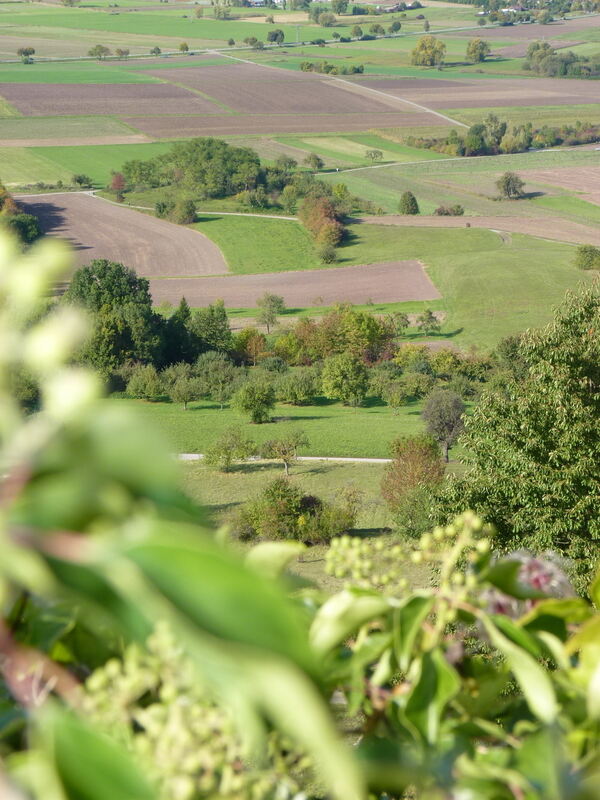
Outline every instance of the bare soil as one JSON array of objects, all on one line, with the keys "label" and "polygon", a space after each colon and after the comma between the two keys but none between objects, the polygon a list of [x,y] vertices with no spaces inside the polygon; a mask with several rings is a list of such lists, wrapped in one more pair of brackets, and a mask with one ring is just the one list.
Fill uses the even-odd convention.
[{"label": "bare soil", "polygon": [[527,179],[551,186],[558,187],[579,193],[583,199],[600,204],[600,167],[588,167],[557,168],[546,170],[526,170]]},{"label": "bare soil", "polygon": [[148,83],[132,84],[68,84],[2,83],[0,87],[0,94],[26,116],[66,115],[163,114],[182,114],[223,113],[219,107],[197,94],[173,85]]},{"label": "bare soil", "polygon": [[235,111],[245,113],[282,113],[311,114],[326,111],[332,113],[374,113],[387,110],[387,106],[375,98],[345,92],[331,82],[314,75],[265,68],[244,63],[236,63],[212,69],[208,68],[178,68],[174,70],[162,69],[148,73],[200,91]]},{"label": "bare soil", "polygon": [[355,113],[350,114],[328,113],[307,115],[302,113],[292,114],[219,115],[179,117],[121,117],[123,122],[154,138],[178,138],[213,135],[220,136],[251,134],[313,133],[348,131],[363,131],[367,128],[404,128],[426,126],[447,126],[447,121],[428,113],[396,112],[387,112],[367,115]]},{"label": "bare soil", "polygon": [[361,220],[369,224],[420,227],[452,228],[469,226],[477,228],[526,234],[546,239],[579,244],[584,243],[600,246],[600,227],[589,226],[555,217],[534,218],[525,216],[449,217],[425,216],[390,216],[365,217]]},{"label": "bare soil", "polygon": [[397,261],[366,265],[297,272],[284,272],[196,279],[192,278],[151,280],[150,285],[155,304],[166,301],[176,304],[184,295],[191,306],[204,306],[221,298],[228,307],[255,307],[257,299],[266,292],[273,292],[283,297],[288,307],[324,306],[339,302],[362,304],[369,302],[394,302],[437,299],[441,296],[418,261]]},{"label": "bare soil", "polygon": [[435,109],[515,106],[564,105],[598,103],[600,98],[597,82],[593,81],[544,78],[536,79],[527,78],[481,79],[458,81],[428,78],[420,79],[368,79],[362,78],[360,83]]},{"label": "bare soil", "polygon": [[81,266],[99,257],[123,263],[132,268],[140,275],[149,277],[170,276],[196,276],[225,274],[229,269],[218,247],[205,236],[194,230],[116,205],[83,193],[66,193],[33,197],[21,196],[19,201],[27,211],[40,217],[43,232],[67,241],[73,247],[75,266]]}]

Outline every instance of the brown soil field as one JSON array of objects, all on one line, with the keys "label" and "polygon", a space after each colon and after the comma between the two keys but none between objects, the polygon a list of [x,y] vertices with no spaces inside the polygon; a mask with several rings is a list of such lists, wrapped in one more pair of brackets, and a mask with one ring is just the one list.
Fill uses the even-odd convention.
[{"label": "brown soil field", "polygon": [[19,201],[27,211],[39,217],[44,233],[66,240],[73,246],[75,265],[80,266],[96,258],[105,258],[122,263],[132,268],[140,275],[149,277],[170,276],[201,276],[227,273],[228,267],[218,247],[206,237],[198,232],[106,201],[84,193],[67,193],[50,195],[20,196]]},{"label": "brown soil field", "polygon": [[[435,79],[363,79],[359,81],[367,86],[393,94],[435,109],[467,108],[484,107],[590,104],[598,103],[600,93],[595,81],[542,78],[538,79],[525,78],[505,79],[478,79],[459,81],[448,81],[441,79],[434,85]],[[427,82],[426,86],[420,86],[422,80]]]},{"label": "brown soil field", "polygon": [[475,217],[399,216],[388,216],[365,217],[361,220],[370,224],[392,225],[416,227],[464,227],[468,224],[473,227],[512,233],[521,233],[541,238],[578,244],[584,243],[600,246],[600,227],[589,226],[555,217],[501,217],[487,216]]},{"label": "brown soil field", "polygon": [[22,113],[28,116],[55,116],[96,114],[101,115],[130,114],[182,114],[223,113],[221,108],[202,97],[177,86],[165,84],[68,84],[2,83],[0,87],[0,93]]},{"label": "brown soil field", "polygon": [[29,147],[62,146],[97,145],[139,144],[152,142],[146,135],[132,134],[128,136],[72,137],[45,139],[0,139],[0,147]]},{"label": "brown soil field", "polygon": [[579,193],[583,199],[600,204],[600,166],[596,167],[580,167],[564,168],[558,167],[548,170],[524,170],[528,179],[544,184],[565,189]]},{"label": "brown soil field", "polygon": [[322,132],[363,131],[367,128],[410,128],[424,126],[447,126],[447,122],[443,119],[427,113],[397,112],[388,112],[366,115],[357,113],[349,114],[293,114],[217,115],[189,117],[121,117],[122,121],[151,137],[159,138],[178,138],[213,135],[224,136],[249,134],[318,133]]},{"label": "brown soil field", "polygon": [[565,36],[598,27],[600,23],[600,18],[597,14],[568,20],[560,20],[546,25],[542,25],[537,23],[488,28],[484,30],[469,30],[453,32],[452,36],[463,37],[481,37],[488,39],[526,40],[531,41],[547,39],[558,36]]},{"label": "brown soil field", "polygon": [[150,70],[149,74],[198,90],[237,112],[248,113],[287,113],[308,114],[326,111],[330,113],[374,113],[387,110],[387,106],[375,98],[343,91],[333,83],[318,76],[281,70],[269,69],[244,63],[208,68],[178,68],[174,70],[163,69],[155,71]]},{"label": "brown soil field", "polygon": [[188,278],[173,280],[151,280],[150,285],[155,304],[166,301],[176,304],[184,295],[191,306],[204,306],[221,298],[228,307],[254,307],[257,299],[266,292],[274,292],[283,297],[288,307],[303,307],[315,304],[328,305],[338,302],[361,304],[368,302],[388,302],[437,299],[441,296],[418,261],[398,261],[373,264],[366,266],[356,266],[297,272],[284,272],[196,279]]}]

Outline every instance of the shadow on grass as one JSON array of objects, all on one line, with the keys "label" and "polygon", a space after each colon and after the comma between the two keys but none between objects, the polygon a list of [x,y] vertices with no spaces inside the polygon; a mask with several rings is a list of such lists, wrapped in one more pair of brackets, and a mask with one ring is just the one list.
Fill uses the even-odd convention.
[{"label": "shadow on grass", "polygon": [[460,334],[464,331],[463,326],[452,331],[446,331],[432,332],[425,335],[417,332],[404,334],[404,338],[412,342],[427,344],[429,340],[443,339],[452,338]]}]

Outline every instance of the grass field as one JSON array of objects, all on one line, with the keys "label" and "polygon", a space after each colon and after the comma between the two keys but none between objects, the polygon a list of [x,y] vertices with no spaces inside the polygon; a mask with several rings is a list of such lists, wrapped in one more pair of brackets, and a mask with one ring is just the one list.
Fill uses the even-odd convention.
[{"label": "grass field", "polygon": [[289,221],[272,219],[255,219],[244,217],[206,217],[193,226],[212,239],[222,251],[231,271],[237,274],[285,271],[300,269],[318,269],[324,267],[318,257],[310,235],[299,223]]},{"label": "grass field", "polygon": [[441,111],[469,125],[480,123],[487,116],[492,113],[512,125],[526,124],[531,122],[537,127],[541,127],[546,124],[554,126],[571,125],[577,120],[599,124],[600,120],[600,103],[580,104],[552,106],[536,106],[534,110],[528,107],[489,107],[458,109],[454,108]]},{"label": "grass field", "polygon": [[0,64],[0,83],[76,84],[95,83],[106,84],[115,83],[119,84],[154,83],[160,82],[157,78],[146,74],[143,70],[135,71],[130,71],[126,68],[136,62],[108,62],[104,63],[83,61],[57,63],[35,62],[29,65],[17,64]]},{"label": "grass field", "polygon": [[38,154],[31,149],[16,147],[0,147],[0,181],[5,184],[12,185],[18,185],[41,182],[54,183],[59,180],[68,181],[73,174],[51,159],[46,158],[41,147],[42,152]]},{"label": "grass field", "polygon": [[301,455],[352,457],[389,457],[390,442],[397,436],[424,430],[420,415],[421,403],[412,403],[402,408],[397,415],[380,401],[373,400],[371,405],[356,409],[323,399],[316,405],[299,407],[281,404],[276,407],[274,413],[275,423],[253,426],[234,410],[227,408],[222,410],[214,404],[206,402],[190,404],[186,412],[182,406],[169,403],[150,403],[134,400],[124,400],[119,402],[136,405],[146,417],[150,426],[154,426],[165,433],[174,452],[203,452],[214,443],[225,430],[233,425],[241,425],[245,433],[259,443],[297,431],[304,431],[310,442],[309,446],[302,449]]},{"label": "grass field", "polygon": [[110,179],[111,172],[119,170],[125,162],[131,159],[138,159],[145,160],[168,151],[173,146],[171,142],[157,142],[153,143],[125,145],[55,146],[49,146],[29,148],[28,152],[34,158],[42,158],[53,164],[69,177],[78,173],[85,174],[91,177],[95,186],[106,186]]},{"label": "grass field", "polygon": [[27,140],[43,139],[48,140],[58,140],[66,138],[82,138],[131,135],[135,133],[132,128],[111,117],[98,117],[88,116],[74,117],[59,117],[19,117],[0,119],[0,140],[20,139]]},{"label": "grass field", "polygon": [[562,195],[554,197],[540,197],[533,200],[535,204],[580,221],[600,223],[600,206],[570,195]]}]

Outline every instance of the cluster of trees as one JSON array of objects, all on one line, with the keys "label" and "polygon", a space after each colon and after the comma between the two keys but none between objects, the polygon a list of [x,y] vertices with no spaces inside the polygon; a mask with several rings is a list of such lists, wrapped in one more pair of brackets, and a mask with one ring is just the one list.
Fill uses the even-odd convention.
[{"label": "cluster of trees", "polygon": [[489,155],[525,152],[531,148],[553,147],[561,144],[570,145],[584,144],[600,141],[600,125],[579,121],[554,127],[546,125],[537,129],[530,123],[509,127],[505,121],[501,121],[495,114],[490,113],[482,122],[472,125],[464,135],[452,129],[449,135],[443,138],[407,137],[406,142],[411,146],[429,149],[455,156]]},{"label": "cluster of trees", "polygon": [[38,218],[34,215],[24,212],[22,207],[18,204],[8,191],[4,185],[0,184],[0,228],[7,230],[14,234],[23,245],[28,245],[32,243],[41,236],[41,230]]},{"label": "cluster of trees", "polygon": [[319,253],[324,263],[331,263],[336,260],[336,248],[341,242],[345,234],[345,228],[343,222],[344,217],[347,212],[346,198],[339,198],[334,194],[320,194],[310,193],[303,200],[298,211],[298,215],[303,224],[312,234],[319,249]]},{"label": "cluster of trees", "polygon": [[33,57],[35,53],[35,48],[30,46],[25,46],[17,49],[17,54],[21,59],[24,64],[28,64],[33,63]]},{"label": "cluster of trees", "polygon": [[529,45],[526,59],[523,64],[523,69],[534,72],[540,75],[555,77],[595,78],[600,76],[600,54],[592,57],[576,54],[571,51],[556,51],[547,41],[535,41]]},{"label": "cluster of trees", "polygon": [[318,62],[304,61],[300,63],[300,70],[306,72],[312,72],[335,75],[362,74],[364,71],[364,65],[345,65],[333,64],[326,61]]}]

